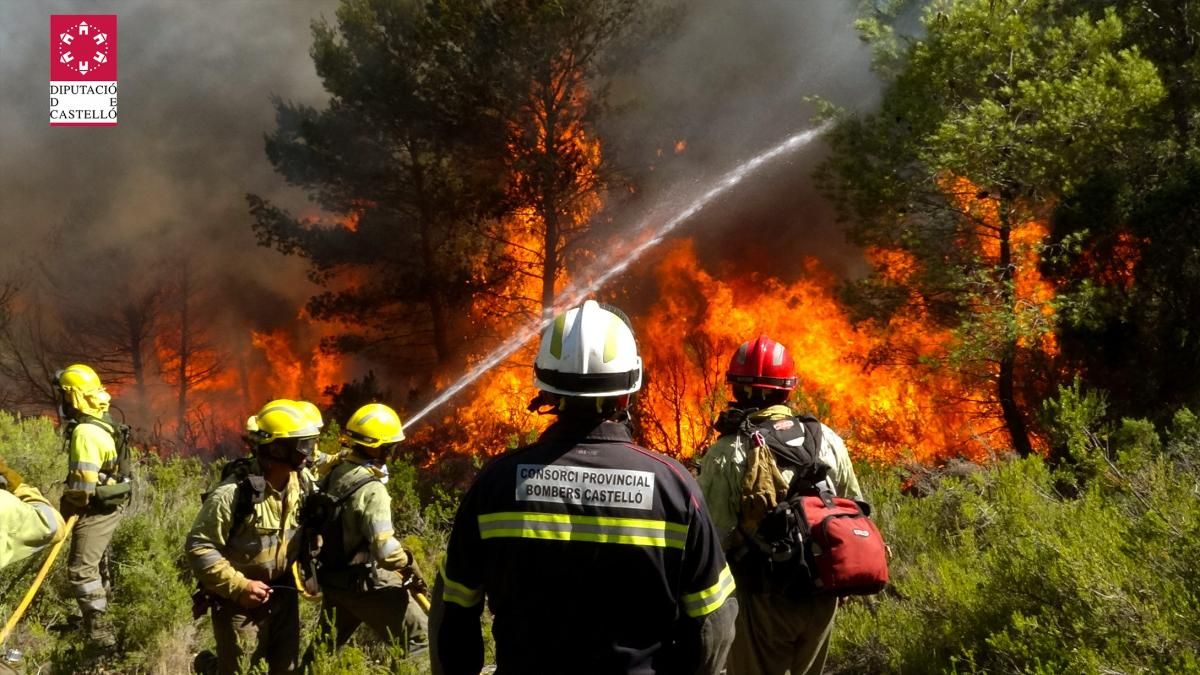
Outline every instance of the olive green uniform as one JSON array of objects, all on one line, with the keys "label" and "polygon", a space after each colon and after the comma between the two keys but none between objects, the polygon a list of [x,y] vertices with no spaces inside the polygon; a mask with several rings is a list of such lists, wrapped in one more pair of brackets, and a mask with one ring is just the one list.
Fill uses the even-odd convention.
[{"label": "olive green uniform", "polygon": [[[727,664],[728,675],[770,675],[820,673],[825,664],[837,603],[836,597],[818,596],[795,600],[764,593],[749,593],[738,587],[739,611],[736,622],[736,633]],[[704,454],[699,481],[714,523],[728,550],[730,537],[739,522],[743,478],[747,465],[747,443],[737,434],[728,434],[717,440]],[[833,430],[823,426],[820,459],[828,468],[828,480],[838,495],[862,501],[863,496],[844,442]],[[775,405],[752,414],[750,420],[756,423],[795,416],[787,406]],[[783,486],[790,483],[792,471],[784,468],[780,472]]]},{"label": "olive green uniform", "polygon": [[413,624],[406,629],[409,599],[400,571],[412,564],[411,557],[402,547],[395,535],[391,517],[391,500],[383,483],[379,480],[385,473],[370,465],[367,459],[352,451],[334,467],[323,484],[325,492],[337,500],[353,491],[340,509],[341,550],[321,553],[324,561],[332,554],[342,565],[322,565],[318,575],[323,597],[322,616],[322,636],[333,630],[339,646],[345,643],[361,623],[366,624],[383,639],[394,638],[426,642],[427,620],[420,611],[411,620]]},{"label": "olive green uniform", "polygon": [[96,495],[97,487],[115,485],[126,477],[120,476],[115,426],[108,420],[89,417],[74,426],[68,441],[68,473],[61,506],[64,516],[78,515],[67,561],[68,582],[84,617],[85,629],[93,641],[107,644],[113,641],[112,631],[105,618],[108,607],[107,590],[111,582],[105,556],[124,510],[124,501],[103,503]]},{"label": "olive green uniform", "polygon": [[[205,500],[186,540],[188,562],[204,589],[216,598],[212,618],[220,674],[234,674],[251,640],[257,637],[257,645],[251,657],[252,662],[265,659],[271,674],[295,672],[299,648],[299,620],[298,597],[290,568],[301,552],[297,519],[301,494],[299,479],[293,473],[282,493],[267,484],[260,500],[240,523],[234,523],[239,484],[231,482],[220,485]],[[253,609],[245,609],[238,602],[247,591],[251,579],[272,585],[272,594],[266,603]]]}]

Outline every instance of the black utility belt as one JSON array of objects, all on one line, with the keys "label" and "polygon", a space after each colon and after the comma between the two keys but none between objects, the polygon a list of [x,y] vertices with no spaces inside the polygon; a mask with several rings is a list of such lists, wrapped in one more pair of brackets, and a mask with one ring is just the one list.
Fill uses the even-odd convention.
[{"label": "black utility belt", "polygon": [[132,481],[126,480],[125,481],[104,485],[100,485],[95,488],[95,501],[102,506],[111,507],[118,506],[127,502],[131,495],[133,487]]}]

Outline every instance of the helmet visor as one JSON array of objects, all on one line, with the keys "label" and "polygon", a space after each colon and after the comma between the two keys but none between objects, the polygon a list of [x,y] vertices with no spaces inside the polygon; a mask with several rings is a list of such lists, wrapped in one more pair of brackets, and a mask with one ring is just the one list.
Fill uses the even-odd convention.
[{"label": "helmet visor", "polygon": [[301,455],[309,458],[318,446],[318,437],[307,437],[305,438],[283,438],[272,442],[283,451]]}]

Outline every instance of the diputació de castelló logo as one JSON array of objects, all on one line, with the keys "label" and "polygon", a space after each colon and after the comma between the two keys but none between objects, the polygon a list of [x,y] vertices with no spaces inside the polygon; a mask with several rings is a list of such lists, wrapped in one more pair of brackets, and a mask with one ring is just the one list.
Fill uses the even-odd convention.
[{"label": "diputaci\u00f3 de castell\u00f3 logo", "polygon": [[51,126],[115,126],[117,122],[117,55],[117,15],[51,15],[49,36],[50,54],[50,105],[49,122]]}]

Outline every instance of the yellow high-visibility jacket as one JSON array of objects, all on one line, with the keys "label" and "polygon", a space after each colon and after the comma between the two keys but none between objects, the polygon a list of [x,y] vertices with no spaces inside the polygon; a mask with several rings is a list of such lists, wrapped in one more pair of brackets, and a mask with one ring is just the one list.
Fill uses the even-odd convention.
[{"label": "yellow high-visibility jacket", "polygon": [[102,420],[94,419],[88,422],[77,424],[72,431],[68,451],[68,472],[63,500],[72,505],[79,507],[86,507],[97,486],[116,482],[116,475],[118,467],[118,454],[113,434],[113,427]]},{"label": "yellow high-visibility jacket", "polygon": [[35,487],[22,483],[14,491],[0,490],[0,568],[24,559],[65,536],[65,525],[62,517]]},{"label": "yellow high-visibility jacket", "polygon": [[254,506],[248,517],[241,523],[233,523],[238,486],[236,482],[227,482],[216,488],[203,503],[186,540],[185,546],[190,566],[204,588],[224,598],[239,600],[251,579],[269,583],[287,573],[300,554],[298,519],[301,492],[297,476],[293,472],[285,489],[281,493],[267,484],[262,501]]}]

